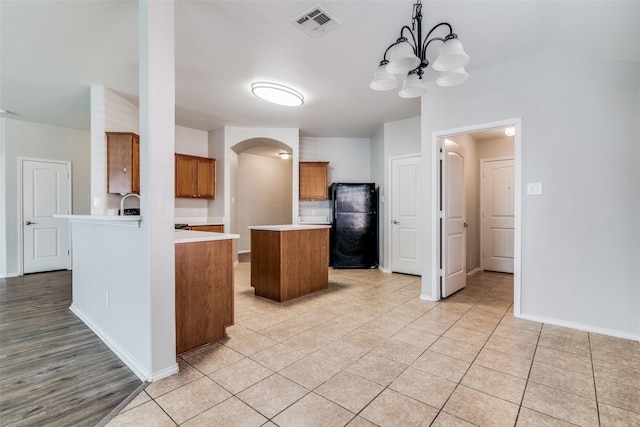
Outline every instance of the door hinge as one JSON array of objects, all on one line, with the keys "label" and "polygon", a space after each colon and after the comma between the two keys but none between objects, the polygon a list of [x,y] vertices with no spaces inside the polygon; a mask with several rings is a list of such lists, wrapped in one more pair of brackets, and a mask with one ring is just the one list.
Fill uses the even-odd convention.
[{"label": "door hinge", "polygon": [[438,157],[439,160],[444,160],[444,153],[441,151],[440,150]]},{"label": "door hinge", "polygon": [[442,277],[444,276],[444,271],[443,269],[439,269],[439,276]]},{"label": "door hinge", "polygon": [[444,218],[444,213],[442,210],[438,212],[438,218],[442,218],[440,219]]},{"label": "door hinge", "polygon": [[70,250],[68,250],[67,253],[67,255],[70,255]]}]

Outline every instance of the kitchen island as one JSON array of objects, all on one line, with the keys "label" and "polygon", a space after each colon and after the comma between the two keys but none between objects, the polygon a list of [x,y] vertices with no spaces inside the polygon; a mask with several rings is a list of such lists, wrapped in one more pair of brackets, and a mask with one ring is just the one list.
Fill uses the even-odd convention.
[{"label": "kitchen island", "polygon": [[330,225],[300,225],[291,224],[283,225],[251,226],[251,285],[255,290],[255,295],[281,302],[286,301],[322,290],[328,289],[329,235]]},{"label": "kitchen island", "polygon": [[180,354],[192,349],[221,340],[226,337],[226,327],[234,324],[234,300],[233,239],[237,239],[239,235],[197,231],[175,230],[175,282],[176,354]]}]

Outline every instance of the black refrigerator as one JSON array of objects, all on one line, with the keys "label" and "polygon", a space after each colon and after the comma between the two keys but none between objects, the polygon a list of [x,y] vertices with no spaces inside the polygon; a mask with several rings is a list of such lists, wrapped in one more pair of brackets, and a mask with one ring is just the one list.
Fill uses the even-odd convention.
[{"label": "black refrigerator", "polygon": [[360,184],[348,183],[335,183],[330,186],[330,193],[332,213],[332,223],[330,237],[330,265],[335,269],[345,268],[378,268],[378,221],[377,217],[378,205],[377,191],[374,183],[364,183]]}]

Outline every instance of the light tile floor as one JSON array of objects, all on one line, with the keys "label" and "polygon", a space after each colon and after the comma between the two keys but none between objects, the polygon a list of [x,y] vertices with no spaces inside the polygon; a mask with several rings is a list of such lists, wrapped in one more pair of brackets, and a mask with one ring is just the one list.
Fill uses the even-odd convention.
[{"label": "light tile floor", "polygon": [[330,290],[282,304],[255,297],[250,284],[250,263],[240,263],[236,269],[235,304],[235,325],[229,328],[226,341],[189,352],[178,358],[180,373],[151,384],[108,423],[108,427],[125,426],[375,426],[640,426],[640,346],[637,342],[518,319],[512,316],[513,284],[512,275],[484,272],[469,277],[467,288],[438,303],[419,300],[420,281],[419,277],[383,273],[377,270],[330,270]]}]

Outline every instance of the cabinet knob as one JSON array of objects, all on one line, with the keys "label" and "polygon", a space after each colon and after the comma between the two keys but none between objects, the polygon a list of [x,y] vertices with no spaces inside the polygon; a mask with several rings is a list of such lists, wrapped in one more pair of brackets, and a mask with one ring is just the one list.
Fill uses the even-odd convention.
[{"label": "cabinet knob", "polygon": [[124,167],[123,170],[124,173],[126,174],[128,172],[126,167]]}]

